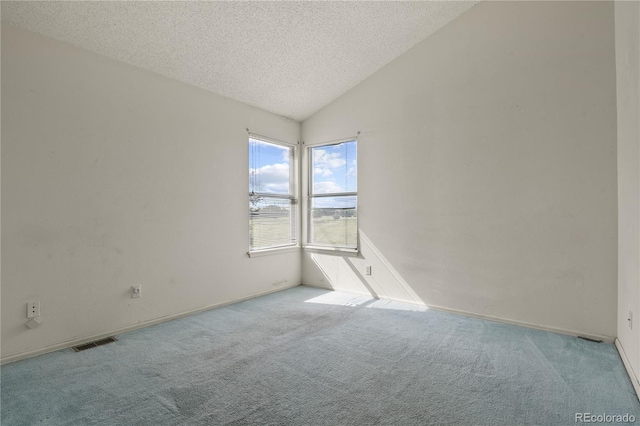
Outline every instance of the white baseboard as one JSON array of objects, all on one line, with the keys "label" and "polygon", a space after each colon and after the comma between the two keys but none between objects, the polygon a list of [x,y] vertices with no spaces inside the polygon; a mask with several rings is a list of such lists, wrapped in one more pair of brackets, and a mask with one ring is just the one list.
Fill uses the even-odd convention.
[{"label": "white baseboard", "polygon": [[325,285],[312,283],[304,283],[304,282],[300,284],[307,287],[309,287],[316,288],[325,290],[334,291],[336,290],[329,285]]},{"label": "white baseboard", "polygon": [[529,328],[577,337],[584,337],[595,340],[602,340],[602,341],[610,344],[614,343],[615,337],[582,332],[532,323],[486,315],[453,309],[430,305],[427,305],[428,308],[436,310],[492,321]]},{"label": "white baseboard", "polygon": [[[615,339],[614,337],[576,331],[520,321],[493,316],[486,315],[460,310],[443,307],[435,305],[430,305],[392,298],[385,298],[382,300],[388,300],[424,307],[438,311],[446,312],[450,313],[502,323],[519,326],[571,336],[578,336],[601,341],[612,344]],[[316,284],[303,283],[301,285],[334,291],[332,287]]]},{"label": "white baseboard", "polygon": [[228,301],[197,308],[183,312],[166,316],[159,318],[142,322],[137,324],[123,327],[78,339],[69,340],[33,350],[7,356],[0,358],[0,365],[6,364],[17,361],[83,344],[111,336],[169,321],[181,318],[198,313],[225,306],[288,289],[302,285],[298,283],[292,285],[284,286],[258,293],[254,295],[244,297]]},{"label": "white baseboard", "polygon": [[[0,358],[1,365],[72,347],[110,336],[142,328],[232,304],[302,285],[331,291],[335,291],[332,287],[313,283],[299,283],[270,290],[228,301],[210,305],[128,326],[119,328],[82,338],[66,341],[29,351],[11,355]],[[430,309],[487,320],[573,336],[580,336],[602,341],[615,344],[632,381],[637,394],[640,395],[640,385],[628,362],[621,345],[618,340],[612,337],[551,327],[508,319],[430,305],[416,304]],[[411,304],[415,304],[405,300],[387,299],[393,301]]]},{"label": "white baseboard", "polygon": [[622,345],[620,341],[616,337],[615,341],[615,345],[622,360],[629,377],[636,393],[636,395],[640,400],[640,383],[637,376],[633,370],[629,361]]}]

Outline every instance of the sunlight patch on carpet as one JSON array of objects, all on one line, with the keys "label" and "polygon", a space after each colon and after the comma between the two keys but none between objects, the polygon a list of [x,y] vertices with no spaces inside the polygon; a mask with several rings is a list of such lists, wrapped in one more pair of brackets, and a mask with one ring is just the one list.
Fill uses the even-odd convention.
[{"label": "sunlight patch on carpet", "polygon": [[339,306],[354,307],[362,307],[405,311],[424,312],[428,310],[428,307],[407,303],[388,300],[380,300],[364,295],[356,295],[352,293],[333,291],[304,301],[310,303]]}]

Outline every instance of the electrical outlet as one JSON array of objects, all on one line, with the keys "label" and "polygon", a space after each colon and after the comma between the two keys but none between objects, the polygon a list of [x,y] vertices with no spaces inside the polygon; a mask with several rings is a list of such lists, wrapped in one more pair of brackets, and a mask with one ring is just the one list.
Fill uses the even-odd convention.
[{"label": "electrical outlet", "polygon": [[38,301],[34,302],[28,302],[27,305],[27,318],[35,318],[40,316],[40,303],[41,302]]},{"label": "electrical outlet", "polygon": [[131,296],[133,298],[140,298],[141,296],[141,286],[139,285],[137,286],[132,286],[131,291],[132,291]]},{"label": "electrical outlet", "polygon": [[371,275],[372,271],[371,273],[371,265],[366,265],[365,268],[365,274],[367,275]]},{"label": "electrical outlet", "polygon": [[628,324],[630,329],[633,329],[633,315],[632,311],[629,311],[628,320]]}]

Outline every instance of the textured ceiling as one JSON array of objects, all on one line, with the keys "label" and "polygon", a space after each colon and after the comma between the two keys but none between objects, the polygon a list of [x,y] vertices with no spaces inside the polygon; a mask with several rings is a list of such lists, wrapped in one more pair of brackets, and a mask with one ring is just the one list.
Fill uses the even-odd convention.
[{"label": "textured ceiling", "polygon": [[300,121],[317,111],[398,56],[474,5],[476,1],[360,2],[246,2],[242,1],[132,2],[105,1],[91,2],[17,2],[1,1],[3,21],[196,86],[245,103]]}]

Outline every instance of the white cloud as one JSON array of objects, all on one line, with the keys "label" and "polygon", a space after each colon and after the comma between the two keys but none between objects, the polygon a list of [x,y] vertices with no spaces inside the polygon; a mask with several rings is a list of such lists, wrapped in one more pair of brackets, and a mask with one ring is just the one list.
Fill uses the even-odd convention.
[{"label": "white cloud", "polygon": [[250,183],[254,183],[255,187],[253,189],[258,192],[277,193],[289,193],[289,164],[276,163],[263,166],[258,169],[250,169],[250,176],[253,175],[254,177],[250,179]]},{"label": "white cloud", "polygon": [[344,188],[334,182],[326,181],[322,182],[314,182],[314,193],[319,194],[336,193],[343,192]]},{"label": "white cloud", "polygon": [[329,153],[324,150],[320,149],[316,149],[314,152],[314,166],[324,169],[333,169],[344,166],[346,164],[346,160],[342,158],[341,153],[336,152],[332,153]]},{"label": "white cloud", "polygon": [[351,167],[349,169],[347,173],[347,176],[353,177],[357,177],[357,160],[353,160],[351,163]]},{"label": "white cloud", "polygon": [[314,169],[314,175],[324,177],[328,177],[333,175],[333,173],[330,169],[318,167],[317,167],[315,168]]}]

